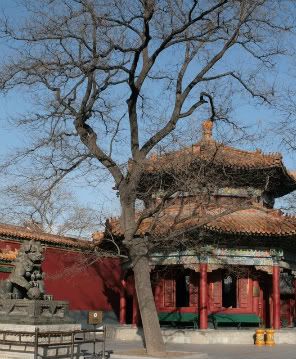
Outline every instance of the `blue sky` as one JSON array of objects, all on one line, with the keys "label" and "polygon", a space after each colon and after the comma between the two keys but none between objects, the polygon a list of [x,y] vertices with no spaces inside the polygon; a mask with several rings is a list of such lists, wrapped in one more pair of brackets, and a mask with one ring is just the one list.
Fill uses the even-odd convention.
[{"label": "blue sky", "polygon": [[[26,142],[26,134],[14,126],[12,122],[10,122],[10,118],[20,115],[30,108],[30,99],[25,96],[22,91],[18,90],[19,91],[14,91],[4,96],[0,96],[0,159],[2,160],[7,158],[7,157],[15,148],[20,147]],[[119,213],[118,200],[116,193],[112,190],[113,182],[112,181],[105,183],[100,183],[98,189],[81,186],[73,186],[73,191],[75,196],[79,201],[79,202],[85,206],[90,206],[96,208],[100,211],[102,207],[104,212],[111,214],[115,210],[117,214]],[[0,178],[0,186],[1,184],[1,176]]]},{"label": "blue sky", "polygon": [[[5,158],[14,148],[22,145],[26,140],[26,135],[13,126],[9,121],[10,117],[23,113],[24,109],[28,109],[29,105],[29,99],[26,99],[21,91],[18,91],[5,96],[0,96],[0,106],[1,110],[0,119],[0,154],[1,158]],[[81,203],[100,209],[103,205],[103,211],[109,214],[119,214],[119,203],[115,193],[112,189],[113,185],[112,181],[105,183],[101,183],[97,189],[77,186],[73,188],[75,194]],[[279,115],[262,107],[240,103],[235,110],[235,118],[239,119],[244,124],[250,127],[250,132],[256,132],[257,127],[258,130],[271,127],[277,122]],[[262,149],[266,152],[282,152],[284,156],[284,161],[288,169],[295,169],[295,154],[292,152],[287,152],[280,143],[280,138],[275,139],[267,129],[266,132],[266,137],[255,144],[249,145],[244,144],[240,145],[236,143],[236,147],[250,148],[253,149],[258,148]]]},{"label": "blue sky", "polygon": [[[294,154],[287,151],[281,144],[281,138],[271,135],[270,129],[280,120],[280,115],[271,110],[267,110],[264,106],[257,105],[250,100],[241,99],[237,99],[235,104],[234,117],[241,123],[250,127],[249,132],[261,132],[263,136],[258,143],[250,145],[243,143],[242,147],[251,149],[260,148],[266,152],[283,152],[285,163],[289,169],[296,169]],[[18,90],[12,92],[5,96],[0,96],[0,158],[6,158],[9,152],[15,147],[21,146],[26,140],[26,135],[9,124],[9,119],[28,110],[32,107],[30,96],[22,91]],[[81,202],[86,205],[97,206],[104,206],[107,212],[111,213],[114,211],[118,213],[118,200],[112,188],[113,181],[99,184],[98,189],[75,186],[74,191]],[[4,9],[8,15],[13,15],[17,21],[21,14],[15,2],[10,0],[0,0],[0,8]],[[279,75],[289,82],[289,77],[292,65],[289,60],[282,59],[278,64]],[[0,59],[6,56],[6,49],[0,41]],[[238,143],[236,147],[240,147]]]}]

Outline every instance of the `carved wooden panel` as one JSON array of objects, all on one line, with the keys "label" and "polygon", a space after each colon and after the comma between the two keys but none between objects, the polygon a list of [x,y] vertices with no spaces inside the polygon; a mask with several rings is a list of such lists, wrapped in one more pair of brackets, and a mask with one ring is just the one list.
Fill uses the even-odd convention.
[{"label": "carved wooden panel", "polygon": [[194,272],[190,273],[190,278],[189,293],[190,297],[189,301],[190,307],[194,307],[198,308],[199,298],[199,274]]},{"label": "carved wooden panel", "polygon": [[216,271],[208,274],[209,286],[209,302],[210,310],[212,311],[216,311],[222,308],[222,278],[221,271]]},{"label": "carved wooden panel", "polygon": [[239,278],[238,281],[238,307],[241,308],[249,308],[250,306],[250,292],[251,280],[248,278]]},{"label": "carved wooden panel", "polygon": [[164,305],[164,279],[160,278],[162,279],[158,279],[155,284],[155,289],[154,293],[156,306],[158,308],[162,308]]},{"label": "carved wooden panel", "polygon": [[164,280],[164,306],[167,307],[175,307],[176,303],[175,298],[176,298],[175,291],[175,281],[176,280],[167,278],[165,279]]}]

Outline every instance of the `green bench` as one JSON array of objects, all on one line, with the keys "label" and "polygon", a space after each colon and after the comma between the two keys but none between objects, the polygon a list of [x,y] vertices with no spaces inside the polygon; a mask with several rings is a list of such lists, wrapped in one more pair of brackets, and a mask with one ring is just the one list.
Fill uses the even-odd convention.
[{"label": "green bench", "polygon": [[217,329],[219,324],[232,324],[236,325],[238,329],[240,328],[242,324],[253,325],[259,326],[261,321],[260,317],[253,313],[215,313],[210,315],[209,314],[209,319],[212,320],[215,329]]},{"label": "green bench", "polygon": [[170,312],[159,312],[158,315],[159,321],[162,323],[170,323],[173,327],[177,324],[184,323],[192,323],[195,329],[198,328],[199,315],[196,313],[190,313]]},{"label": "green bench", "polygon": [[[209,321],[213,323],[215,329],[217,329],[220,324],[230,324],[235,325],[239,329],[242,324],[253,325],[259,326],[261,322],[260,317],[253,313],[213,313],[208,316]],[[181,323],[192,323],[195,329],[199,327],[199,314],[195,313],[167,312],[159,312],[158,315],[159,321],[162,323],[166,323],[175,326]]]}]

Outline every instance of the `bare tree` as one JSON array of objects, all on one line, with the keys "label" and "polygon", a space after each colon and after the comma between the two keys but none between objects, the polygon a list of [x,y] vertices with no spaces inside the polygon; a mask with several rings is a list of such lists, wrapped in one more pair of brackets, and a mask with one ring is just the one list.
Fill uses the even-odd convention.
[{"label": "bare tree", "polygon": [[[285,54],[284,42],[281,37],[292,28],[295,5],[294,1],[258,0],[213,0],[203,1],[159,0],[110,0],[32,0],[24,2],[24,18],[14,22],[4,16],[1,26],[1,35],[10,47],[0,71],[0,87],[3,92],[19,87],[34,94],[36,105],[33,111],[19,120],[18,124],[28,127],[32,141],[27,149],[21,151],[8,163],[19,164],[27,156],[34,158],[35,167],[41,171],[46,185],[50,190],[67,176],[86,176],[93,185],[98,178],[97,173],[111,174],[121,205],[121,222],[124,233],[123,244],[131,259],[148,354],[161,354],[165,352],[150,282],[148,251],[148,241],[135,235],[144,217],[136,218],[135,207],[139,186],[147,157],[156,146],[165,144],[167,138],[186,126],[186,120],[197,112],[204,113],[203,107],[209,109],[211,120],[227,120],[232,96],[248,95],[259,103],[271,104],[275,90],[273,81],[268,81],[272,75],[277,56]],[[156,206],[147,216],[160,209]]]},{"label": "bare tree", "polygon": [[73,194],[65,189],[61,184],[53,189],[49,195],[46,189],[41,186],[31,185],[26,182],[23,184],[17,184],[6,186],[0,191],[1,195],[1,221],[18,225],[23,225],[31,227],[38,231],[42,231],[55,234],[91,238],[91,234],[102,225],[104,216],[93,208],[82,206],[75,198]]}]

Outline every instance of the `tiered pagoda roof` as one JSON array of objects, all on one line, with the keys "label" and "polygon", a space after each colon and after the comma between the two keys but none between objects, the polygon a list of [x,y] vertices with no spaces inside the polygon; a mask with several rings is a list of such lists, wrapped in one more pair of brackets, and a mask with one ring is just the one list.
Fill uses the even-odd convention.
[{"label": "tiered pagoda roof", "polygon": [[[272,238],[296,238],[296,216],[289,216],[276,209],[267,208],[260,198],[266,192],[275,197],[280,197],[296,189],[296,178],[293,173],[288,172],[279,153],[265,154],[258,150],[254,151],[241,150],[216,142],[212,137],[212,121],[205,121],[203,125],[203,136],[200,142],[190,147],[161,156],[153,156],[146,162],[140,190],[145,191],[150,191],[150,195],[157,194],[157,190],[162,186],[168,188],[178,176],[184,175],[184,166],[190,169],[185,175],[190,175],[194,170],[198,171],[204,163],[209,164],[210,181],[215,181],[216,190],[230,188],[233,192],[221,191],[211,192],[211,201],[203,203],[199,193],[183,193],[183,197],[175,196],[166,202],[161,212],[143,220],[135,236],[169,237],[171,233],[175,235],[200,231],[210,234],[220,234],[226,238],[230,236]],[[113,236],[122,238],[124,234],[119,218],[110,218],[106,224],[105,236]],[[259,189],[240,199],[236,192],[243,193],[242,189],[246,190],[251,187]],[[101,241],[104,236],[99,232],[93,236],[94,240]],[[229,201],[217,200],[229,197]]]},{"label": "tiered pagoda roof", "polygon": [[[191,174],[196,172],[199,177],[201,168],[205,168],[205,176],[210,178],[212,182],[216,180],[212,178],[217,176],[217,185],[231,186],[236,187],[244,187],[248,186],[263,189],[271,193],[276,197],[280,197],[296,189],[296,180],[294,174],[288,171],[283,163],[281,153],[276,153],[264,154],[261,150],[249,151],[234,148],[218,142],[212,138],[212,121],[208,120],[203,123],[203,137],[199,142],[191,146],[159,156],[153,155],[146,161],[140,192],[144,192],[154,187],[155,191],[161,186],[169,187],[177,176]],[[183,173],[185,168],[188,173]]]},{"label": "tiered pagoda roof", "polygon": [[4,224],[0,224],[0,239],[21,240],[34,240],[39,241],[45,244],[56,246],[68,247],[79,249],[90,249],[93,247],[93,243],[90,241],[56,235],[30,229],[30,228],[12,225]]}]

